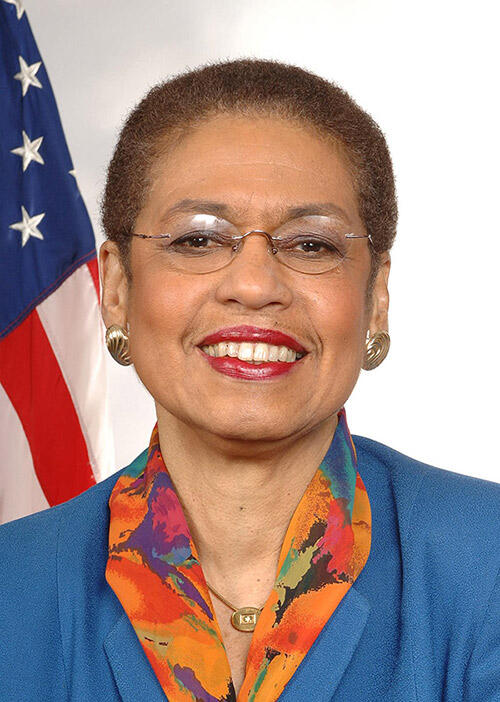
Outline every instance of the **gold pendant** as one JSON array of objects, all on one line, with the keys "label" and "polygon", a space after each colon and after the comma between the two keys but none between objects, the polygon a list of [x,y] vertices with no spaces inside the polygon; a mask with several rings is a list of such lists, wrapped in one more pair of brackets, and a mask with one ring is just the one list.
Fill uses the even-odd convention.
[{"label": "gold pendant", "polygon": [[237,610],[231,615],[231,622],[234,628],[243,632],[250,632],[254,631],[261,610],[253,607],[244,607]]}]

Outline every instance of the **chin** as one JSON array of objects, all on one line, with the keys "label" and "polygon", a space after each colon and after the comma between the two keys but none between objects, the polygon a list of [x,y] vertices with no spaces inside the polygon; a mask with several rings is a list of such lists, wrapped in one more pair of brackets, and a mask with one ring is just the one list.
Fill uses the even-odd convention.
[{"label": "chin", "polygon": [[227,440],[250,441],[274,441],[283,439],[297,432],[296,418],[286,418],[281,414],[279,418],[273,416],[271,412],[266,416],[258,415],[255,407],[252,414],[234,412],[204,413],[202,421],[192,417],[190,423],[199,424],[204,430]]}]

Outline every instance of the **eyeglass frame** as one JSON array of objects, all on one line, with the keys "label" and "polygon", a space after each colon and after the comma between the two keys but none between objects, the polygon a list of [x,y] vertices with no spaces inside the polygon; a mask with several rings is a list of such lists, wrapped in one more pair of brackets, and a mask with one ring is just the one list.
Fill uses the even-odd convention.
[{"label": "eyeglass frame", "polygon": [[[271,252],[274,256],[279,251],[273,244],[273,240],[281,240],[284,238],[279,236],[273,236],[264,230],[254,229],[239,235],[235,235],[227,238],[232,240],[238,242],[238,248],[232,245],[232,249],[237,256],[241,250],[241,243],[243,239],[252,234],[260,234],[266,236],[271,247]],[[133,232],[129,232],[130,236],[133,236],[144,239],[162,239],[172,237],[167,233],[156,235],[147,235]],[[374,243],[371,234],[358,235],[351,232],[344,235],[347,239],[360,239],[367,238],[374,251],[375,251]],[[308,275],[321,275],[336,269],[335,267],[317,273],[298,271],[292,267],[278,259],[279,263],[295,271]],[[211,271],[204,272],[209,273],[221,270],[225,267],[231,264],[235,257],[233,256],[228,263]],[[194,273],[200,275],[203,273]]]}]

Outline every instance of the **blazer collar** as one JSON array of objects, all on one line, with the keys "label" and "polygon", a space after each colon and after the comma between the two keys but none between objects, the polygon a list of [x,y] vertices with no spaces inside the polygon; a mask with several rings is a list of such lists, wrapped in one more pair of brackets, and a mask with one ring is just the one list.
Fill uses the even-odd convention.
[{"label": "blazer collar", "polygon": [[329,702],[332,698],[346,669],[349,664],[358,645],[367,622],[371,607],[367,598],[351,586],[351,587],[330,618],[320,634],[280,696],[278,702]]},{"label": "blazer collar", "polygon": [[139,699],[143,699],[149,702],[165,702],[166,697],[156,676],[148,660],[126,613],[122,610],[121,615],[106,636],[103,646],[122,700],[126,702],[135,702]]},{"label": "blazer collar", "polygon": [[[370,605],[367,599],[352,586],[336,609],[280,696],[279,702],[330,702],[345,671],[359,643],[370,612]],[[124,611],[108,633],[104,642],[104,649],[123,702],[134,702],[138,699],[146,699],[150,702],[165,702],[165,695],[125,612]]]}]

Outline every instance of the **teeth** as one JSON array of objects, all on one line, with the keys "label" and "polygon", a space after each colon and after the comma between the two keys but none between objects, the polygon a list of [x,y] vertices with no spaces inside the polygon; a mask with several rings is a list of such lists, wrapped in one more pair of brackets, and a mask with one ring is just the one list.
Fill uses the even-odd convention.
[{"label": "teeth", "polygon": [[257,343],[253,351],[253,361],[259,361],[264,362],[269,360],[269,345],[262,343]]},{"label": "teeth", "polygon": [[221,357],[226,356],[233,357],[237,357],[241,360],[254,363],[274,362],[278,361],[283,362],[293,362],[301,358],[305,354],[300,354],[285,346],[279,346],[262,343],[241,342],[240,344],[232,342],[221,342],[217,344],[208,346],[202,346],[202,350],[209,355],[215,357]]},{"label": "teeth", "polygon": [[253,344],[244,342],[239,344],[238,357],[240,360],[247,361],[253,361],[253,352],[254,348]]},{"label": "teeth", "polygon": [[279,347],[272,344],[269,348],[269,361],[273,361],[274,362],[278,361],[279,351]]},{"label": "teeth", "polygon": [[224,342],[221,342],[214,347],[216,356],[221,357],[227,355],[227,348],[228,344]]},{"label": "teeth", "polygon": [[280,346],[279,348],[278,359],[279,361],[286,362],[288,361],[288,351],[289,351],[288,347],[284,346]]}]

